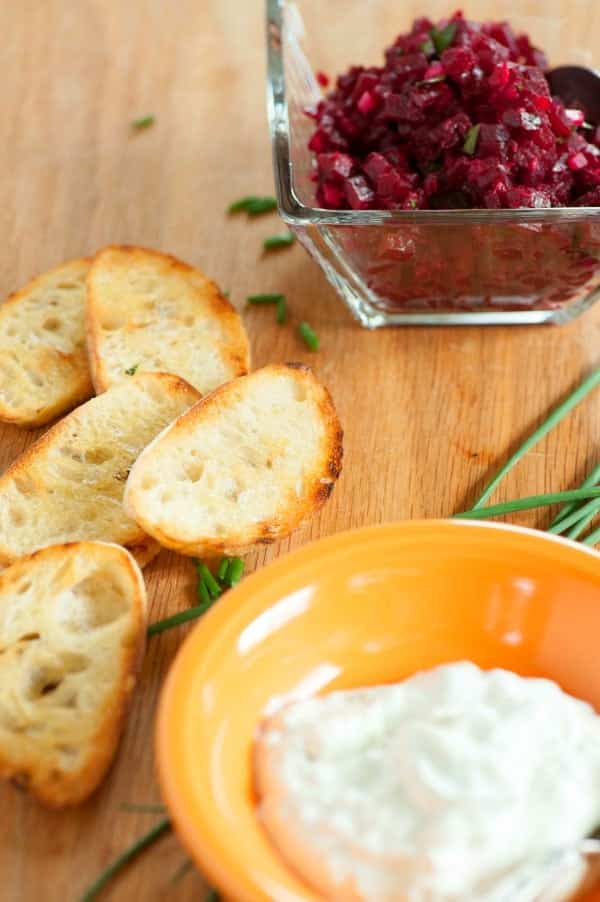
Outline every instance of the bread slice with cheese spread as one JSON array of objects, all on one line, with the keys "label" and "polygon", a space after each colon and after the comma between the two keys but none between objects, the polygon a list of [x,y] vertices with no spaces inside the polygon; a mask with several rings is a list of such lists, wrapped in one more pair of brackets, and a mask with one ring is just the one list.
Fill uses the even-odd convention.
[{"label": "bread slice with cheese spread", "polygon": [[163,545],[189,555],[210,555],[242,553],[258,543],[268,543],[286,536],[317,511],[330,494],[342,467],[342,431],[330,395],[306,366],[294,364],[268,366],[221,386],[185,413],[146,448],[132,468],[125,489],[124,508],[142,529]]},{"label": "bread slice with cheese spread", "polygon": [[31,428],[45,424],[90,397],[93,393],[85,342],[86,279],[91,261],[77,258],[41,275],[13,294],[0,307],[0,420]]},{"label": "bread slice with cheese spread", "polygon": [[214,283],[200,271],[167,254],[138,247],[110,246],[99,252],[93,262],[88,278],[87,321],[87,337],[93,381],[97,391],[101,392],[133,370],[170,372],[179,375],[204,394],[221,384],[249,371],[249,344],[240,316]]},{"label": "bread slice with cheese spread", "polygon": [[0,562],[6,564],[47,545],[87,539],[115,542],[148,553],[148,537],[137,523],[125,514],[122,506],[123,490],[132,465],[143,448],[172,421],[199,399],[198,391],[176,376],[158,373],[141,373],[119,383],[105,393],[92,399],[71,413],[50,429],[9,467],[0,478]]},{"label": "bread slice with cheese spread", "polygon": [[144,650],[146,619],[146,595],[142,574],[129,553],[117,545],[92,542],[82,542],[45,548],[14,563],[0,574],[0,776],[26,789],[48,806],[61,807],[81,802],[94,791],[104,776],[114,756]]}]

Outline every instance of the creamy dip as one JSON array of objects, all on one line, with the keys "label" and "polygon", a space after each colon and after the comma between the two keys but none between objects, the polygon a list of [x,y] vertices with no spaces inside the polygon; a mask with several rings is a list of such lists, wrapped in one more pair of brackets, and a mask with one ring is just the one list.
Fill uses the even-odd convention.
[{"label": "creamy dip", "polygon": [[402,683],[331,694],[292,703],[264,725],[256,750],[257,781],[264,824],[286,859],[329,899],[422,902],[516,899],[504,880],[521,869],[524,878],[552,852],[573,846],[600,823],[600,719],[590,706],[567,695],[550,680],[525,678],[504,670],[483,671],[470,662],[458,662],[418,674]]}]

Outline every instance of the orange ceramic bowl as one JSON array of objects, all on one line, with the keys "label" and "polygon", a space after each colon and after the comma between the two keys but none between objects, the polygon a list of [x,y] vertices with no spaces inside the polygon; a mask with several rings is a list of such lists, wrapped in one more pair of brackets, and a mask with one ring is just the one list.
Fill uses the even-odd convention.
[{"label": "orange ceramic bowl", "polygon": [[181,840],[205,876],[232,902],[315,902],[318,898],[284,863],[268,841],[255,814],[251,772],[253,735],[262,716],[288,697],[401,680],[419,670],[458,659],[470,659],[485,668],[496,666],[556,680],[566,691],[593,704],[600,712],[600,667],[597,660],[600,631],[600,555],[574,543],[528,530],[466,521],[422,521],[363,529],[325,539],[281,558],[246,579],[219,602],[192,631],[176,657],[162,693],[157,728],[159,774],[164,796]]}]

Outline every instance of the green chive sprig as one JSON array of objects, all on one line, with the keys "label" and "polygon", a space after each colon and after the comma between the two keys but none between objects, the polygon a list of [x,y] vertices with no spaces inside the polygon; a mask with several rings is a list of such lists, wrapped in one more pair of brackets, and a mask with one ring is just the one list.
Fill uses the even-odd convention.
[{"label": "green chive sprig", "polygon": [[131,124],[134,129],[139,130],[147,129],[148,128],[155,124],[156,118],[154,114],[149,114],[144,116],[139,117],[133,120]]},{"label": "green chive sprig", "polygon": [[244,561],[238,557],[232,558],[223,558],[219,564],[215,577],[204,563],[197,561],[198,575],[197,591],[200,603],[194,607],[178,612],[171,616],[150,625],[147,630],[147,636],[152,636],[201,617],[226,590],[233,587],[241,580],[244,570]]},{"label": "green chive sprig", "polygon": [[430,31],[430,36],[437,54],[441,54],[445,50],[453,43],[457,28],[456,22],[451,22],[441,29],[435,27]]},{"label": "green chive sprig", "polygon": [[80,898],[80,902],[92,902],[100,893],[113,877],[126,867],[129,863],[137,857],[147,848],[153,844],[171,829],[171,823],[169,819],[163,819],[147,833],[135,842],[112,863],[105,869],[89,888]]},{"label": "green chive sprig", "polygon": [[314,352],[318,351],[320,346],[320,341],[317,335],[312,328],[307,322],[304,321],[299,324],[298,331],[301,338],[309,349]]},{"label": "green chive sprig", "polygon": [[133,376],[136,372],[139,367],[140,363],[136,363],[130,367],[125,370],[125,374],[131,376]]},{"label": "green chive sprig", "polygon": [[263,243],[263,247],[266,252],[280,249],[291,246],[295,241],[295,235],[291,232],[271,236],[266,238]]},{"label": "green chive sprig", "polygon": [[477,507],[470,510],[453,515],[453,519],[487,519],[515,512],[543,507],[566,502],[587,500],[591,498],[600,498],[600,488],[588,488],[536,495],[510,501],[486,507]]},{"label": "green chive sprig", "polygon": [[590,546],[593,546],[600,543],[600,527],[596,528],[596,529],[583,539],[583,543]]},{"label": "green chive sprig", "polygon": [[254,196],[250,195],[242,198],[230,204],[228,211],[229,214],[235,214],[241,212],[245,212],[250,216],[259,216],[273,211],[277,209],[277,201],[274,197],[268,196]]},{"label": "green chive sprig", "polygon": [[[583,488],[593,487],[600,482],[600,463],[594,467],[589,475],[579,487]],[[552,522],[551,527],[556,526],[562,519],[575,511],[578,505],[577,505],[576,501],[562,507]]]},{"label": "green chive sprig", "polygon": [[525,441],[513,454],[487,486],[473,506],[473,511],[481,507],[491,495],[504,477],[521,459],[527,452],[544,437],[559,423],[593,390],[600,385],[600,368],[597,368],[574,390]]},{"label": "green chive sprig", "polygon": [[265,293],[253,295],[247,297],[247,303],[251,305],[275,305],[276,311],[276,322],[283,325],[287,319],[287,303],[285,295],[278,293]]}]

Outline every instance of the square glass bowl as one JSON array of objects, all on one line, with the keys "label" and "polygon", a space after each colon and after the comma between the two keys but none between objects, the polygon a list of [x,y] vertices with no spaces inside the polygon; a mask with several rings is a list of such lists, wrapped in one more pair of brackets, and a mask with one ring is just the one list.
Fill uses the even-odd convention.
[{"label": "square glass bowl", "polygon": [[[437,19],[452,13],[457,3],[434,0],[299,0],[267,0],[268,106],[280,214],[324,272],[360,322],[369,328],[398,324],[517,324],[571,321],[600,297],[600,208],[586,207],[537,210],[335,211],[316,207],[311,153],[306,147],[315,124],[304,112],[322,97],[314,72],[322,69],[333,78],[353,64],[381,64],[384,49],[421,14]],[[517,5],[511,0],[481,0],[460,5],[468,18],[508,20],[516,30],[528,32],[536,44],[546,51],[552,66],[569,62],[592,66],[600,60],[600,2],[594,0],[533,0]]]}]

